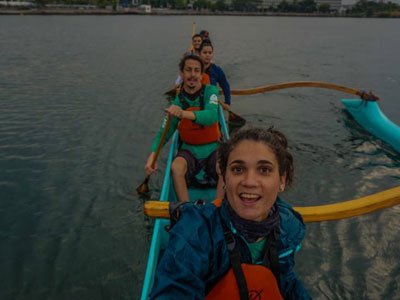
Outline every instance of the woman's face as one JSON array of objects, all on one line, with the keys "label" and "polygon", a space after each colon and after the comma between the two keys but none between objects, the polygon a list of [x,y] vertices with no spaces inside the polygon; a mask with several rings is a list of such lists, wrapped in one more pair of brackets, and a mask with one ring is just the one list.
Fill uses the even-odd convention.
[{"label": "woman's face", "polygon": [[228,158],[227,168],[225,177],[226,195],[231,206],[240,217],[247,220],[260,221],[265,220],[275,202],[279,191],[283,191],[285,184],[285,176],[279,176],[279,166],[276,157],[271,148],[262,142],[258,142],[250,140],[244,140],[236,145]]},{"label": "woman's face", "polygon": [[204,46],[201,51],[200,54],[201,57],[206,65],[208,65],[211,61],[213,57],[213,48],[210,46]]}]

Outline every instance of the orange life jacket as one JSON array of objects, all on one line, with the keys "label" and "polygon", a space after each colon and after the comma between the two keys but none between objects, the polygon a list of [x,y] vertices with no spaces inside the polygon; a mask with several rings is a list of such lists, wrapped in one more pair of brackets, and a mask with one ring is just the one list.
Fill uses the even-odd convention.
[{"label": "orange life jacket", "polygon": [[[246,281],[248,292],[248,299],[271,300],[283,300],[275,277],[271,270],[263,266],[247,264],[242,263],[241,265]],[[205,299],[207,300],[222,299],[237,300],[241,299],[239,289],[233,269],[231,268],[228,272],[213,288],[207,295]]]},{"label": "orange life jacket", "polygon": [[212,202],[216,207],[221,207],[223,199],[222,198],[218,198],[216,199]]},{"label": "orange life jacket", "polygon": [[210,77],[207,73],[203,73],[202,79],[201,82],[203,85],[210,85],[211,83]]},{"label": "orange life jacket", "polygon": [[[197,124],[191,120],[187,119],[182,119],[178,126],[178,130],[180,138],[184,143],[192,145],[202,145],[218,141],[221,136],[221,134],[218,122],[213,123],[212,125],[206,126],[201,125]],[[186,111],[199,111],[204,109],[204,95],[203,97],[204,89],[203,85],[200,95],[200,107],[184,107],[188,106],[187,101],[180,95],[180,99],[183,104],[183,109]]]},{"label": "orange life jacket", "polygon": [[[224,235],[227,243],[232,267],[228,271],[219,281],[206,296],[206,300],[226,299],[233,300],[253,299],[266,300],[284,300],[280,292],[280,291],[278,282],[274,274],[270,269],[263,265],[257,265],[242,263],[240,263],[240,253],[238,253],[234,246],[233,235],[228,233],[229,229],[223,223],[224,231]],[[213,203],[215,206],[220,207],[222,203],[222,199],[216,199]]]}]

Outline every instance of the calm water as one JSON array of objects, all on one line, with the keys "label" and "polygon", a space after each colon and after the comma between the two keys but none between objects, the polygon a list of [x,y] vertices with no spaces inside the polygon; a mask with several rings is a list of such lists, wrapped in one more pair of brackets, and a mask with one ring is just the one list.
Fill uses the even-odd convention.
[{"label": "calm water", "polygon": [[[320,18],[230,17],[62,16],[1,16],[0,21],[0,202],[0,299],[138,299],[147,257],[151,227],[142,214],[142,200],[136,196],[135,189],[143,180],[143,166],[153,137],[160,124],[165,101],[162,96],[175,79],[179,57],[189,44],[192,22],[196,21],[198,29],[208,28],[216,45],[216,62],[223,66],[233,88],[246,88],[280,82],[306,80],[325,81],[373,91],[382,98],[381,108],[390,119],[400,125],[400,55],[400,20]],[[360,129],[344,111],[339,99],[347,95],[332,91],[302,88],[233,99],[233,109],[253,124],[269,126],[273,124],[287,133],[296,162],[295,185],[283,196],[294,205],[315,205],[355,198],[400,185],[400,155]],[[336,222],[309,224],[307,236],[297,260],[297,272],[315,299],[400,299],[400,217],[400,206],[372,214]],[[151,179],[152,198],[159,196],[162,173]],[[160,164],[164,165],[166,154],[164,150]]]}]

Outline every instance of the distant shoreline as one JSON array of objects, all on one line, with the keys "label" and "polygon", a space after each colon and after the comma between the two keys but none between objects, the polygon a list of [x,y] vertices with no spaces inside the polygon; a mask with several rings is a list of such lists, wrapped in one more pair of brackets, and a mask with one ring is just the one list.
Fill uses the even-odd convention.
[{"label": "distant shoreline", "polygon": [[109,8],[99,9],[59,8],[38,8],[24,9],[6,8],[2,7],[0,10],[0,15],[135,15],[180,16],[186,15],[207,16],[273,16],[296,17],[330,17],[363,18],[400,18],[400,12],[388,14],[388,13],[375,14],[368,17],[362,14],[342,14],[304,13],[294,13],[272,12],[216,12],[208,11],[186,10],[158,9],[153,9],[151,13],[146,13],[135,8],[120,8],[116,10]]}]

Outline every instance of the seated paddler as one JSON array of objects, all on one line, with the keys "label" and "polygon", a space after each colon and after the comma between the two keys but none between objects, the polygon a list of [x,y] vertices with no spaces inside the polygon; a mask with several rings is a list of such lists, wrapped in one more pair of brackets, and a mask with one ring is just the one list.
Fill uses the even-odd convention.
[{"label": "seated paddler", "polygon": [[181,142],[179,150],[172,163],[171,168],[175,190],[178,200],[182,202],[189,201],[188,185],[207,187],[216,187],[218,182],[218,177],[216,169],[216,149],[218,148],[221,135],[218,122],[218,90],[215,86],[207,85],[202,85],[201,81],[204,70],[204,64],[201,58],[196,55],[188,55],[183,57],[179,64],[180,74],[183,80],[182,88],[169,107],[165,109],[166,116],[162,125],[152,145],[151,151],[144,169],[148,175],[156,171],[158,165],[152,166],[156,150],[160,142],[163,130],[167,123],[167,117],[171,118],[165,141],[165,144],[177,129],[179,133],[179,137]]},{"label": "seated paddler", "polygon": [[305,226],[300,215],[293,210],[291,206],[278,197],[293,180],[293,158],[288,150],[286,137],[280,132],[272,128],[243,128],[232,136],[230,140],[222,144],[218,151],[218,159],[225,190],[224,198],[205,205],[186,203],[179,206],[179,217],[169,233],[169,243],[158,265],[150,298],[155,299],[266,299],[270,300],[283,299],[310,299],[309,295],[294,271],[295,255],[299,249],[305,234]]}]

